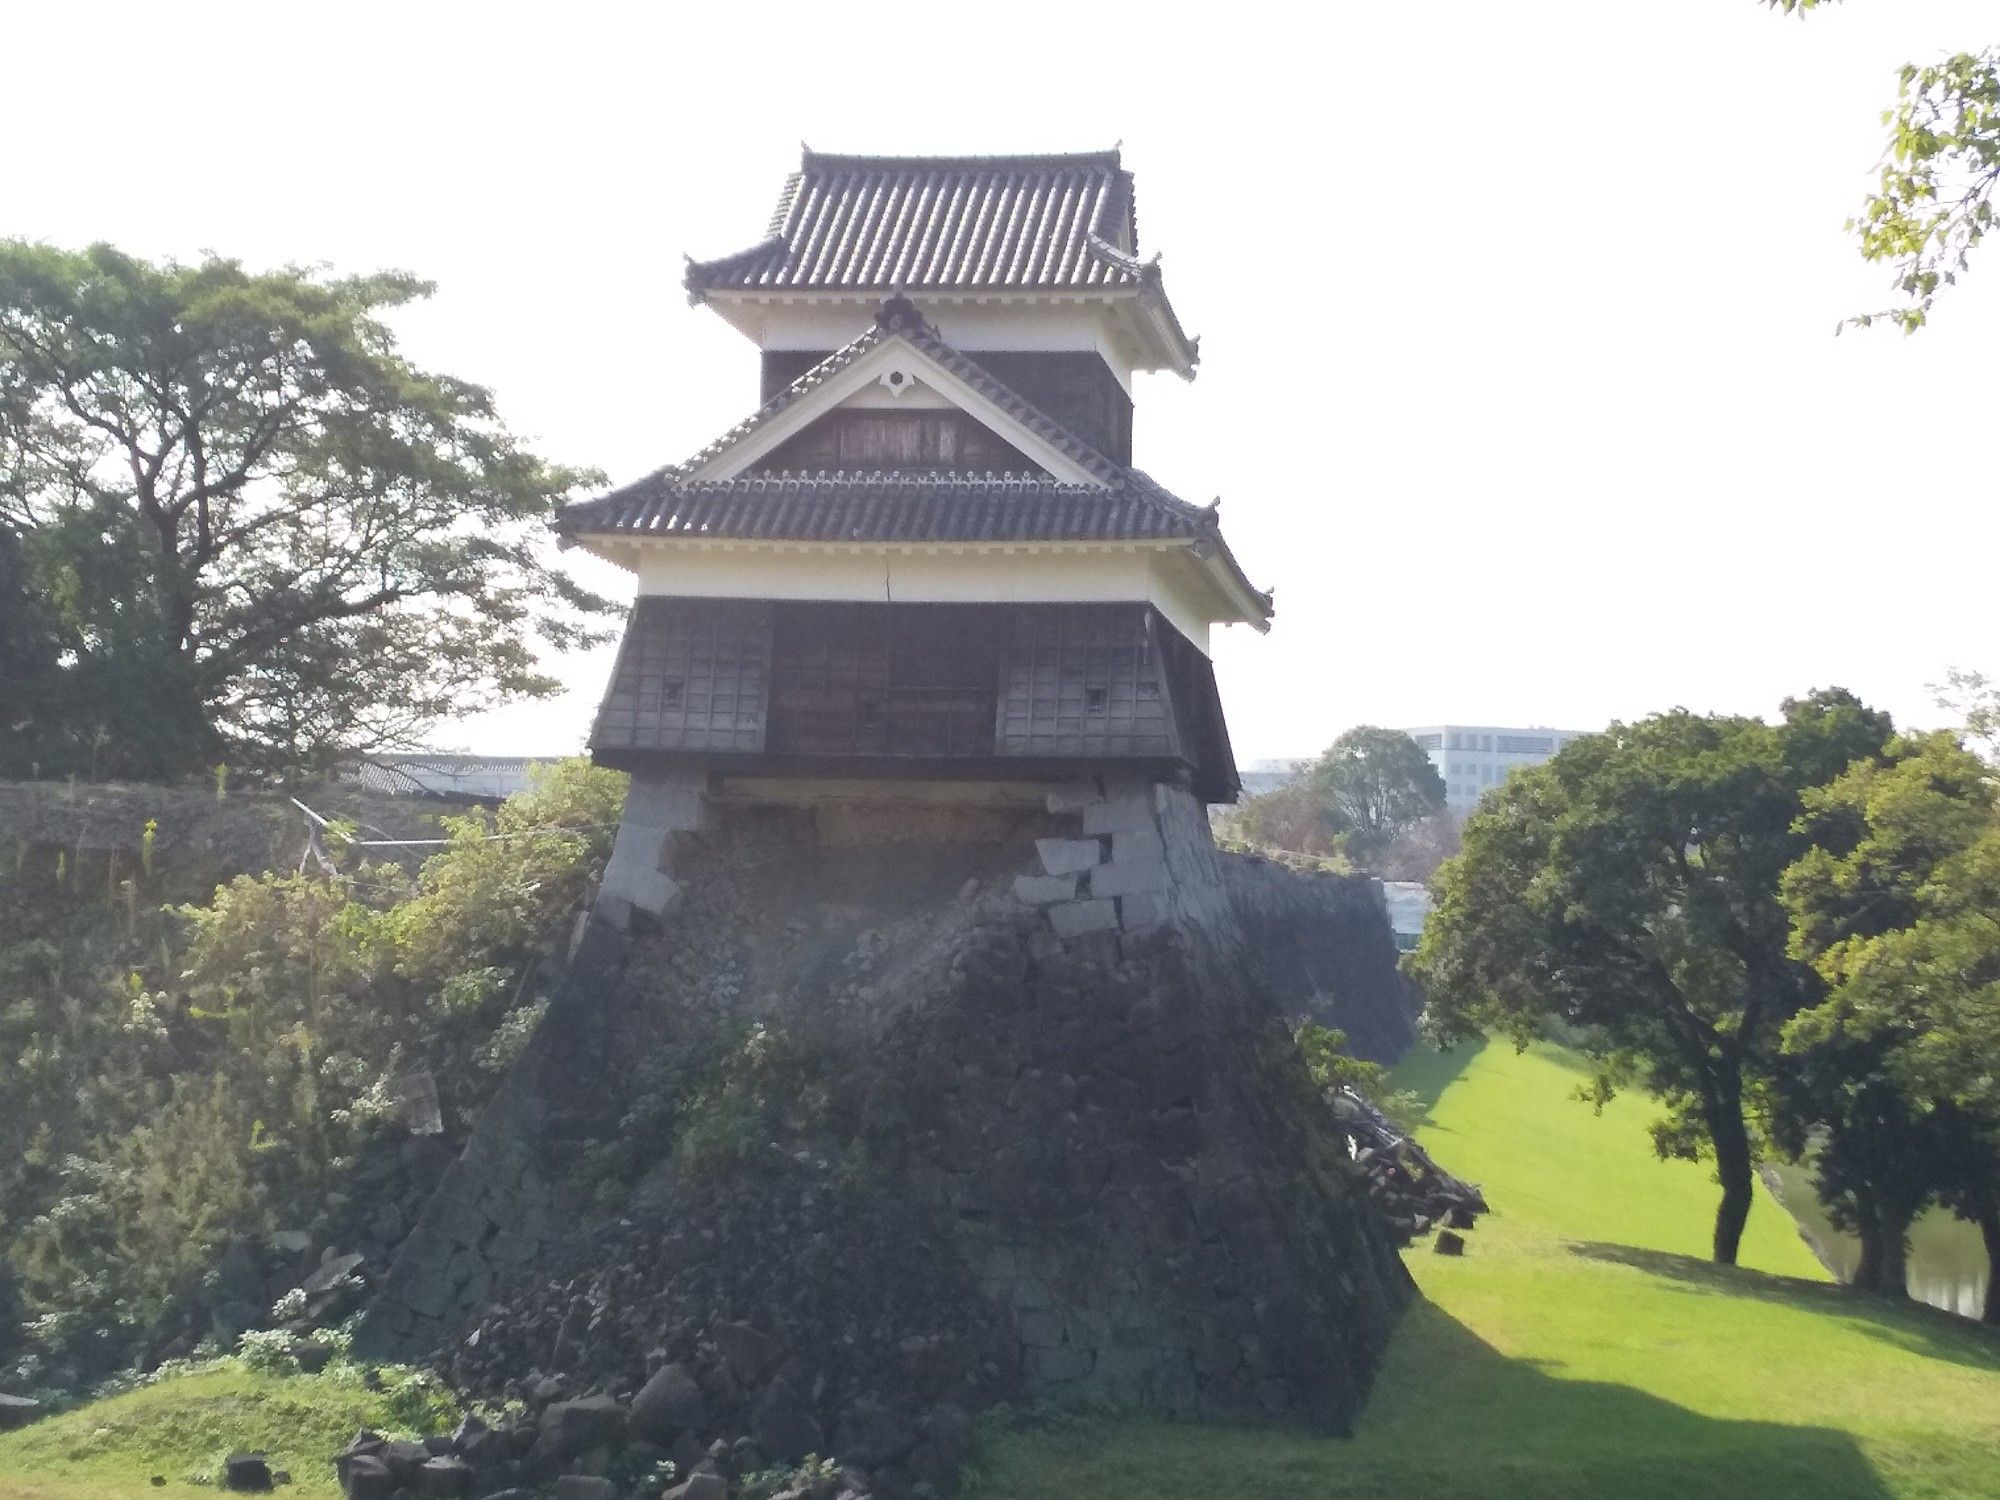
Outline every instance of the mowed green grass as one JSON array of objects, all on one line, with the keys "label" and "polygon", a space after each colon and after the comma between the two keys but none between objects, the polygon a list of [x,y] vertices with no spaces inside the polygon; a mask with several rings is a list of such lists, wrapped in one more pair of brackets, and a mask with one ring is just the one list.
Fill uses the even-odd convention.
[{"label": "mowed green grass", "polygon": [[1619,1098],[1599,1116],[1570,1098],[1581,1075],[1561,1053],[1489,1047],[1413,1057],[1397,1079],[1431,1102],[1423,1139],[1447,1167],[1483,1184],[1496,1212],[1480,1222],[1464,1260],[1409,1253],[1422,1294],[1400,1327],[1353,1439],[1138,1421],[1054,1425],[999,1434],[984,1448],[972,1493],[980,1500],[1196,1500],[1418,1495],[1646,1500],[2000,1496],[2000,1337],[1929,1308],[1880,1304],[1831,1286],[1781,1209],[1760,1192],[1736,1271],[1705,1261],[1716,1188],[1704,1166],[1656,1161],[1646,1133],[1651,1107],[1640,1097]]},{"label": "mowed green grass", "polygon": [[[232,1361],[201,1372],[165,1378],[155,1384],[54,1416],[12,1433],[0,1434],[0,1500],[121,1500],[148,1495],[189,1497],[222,1493],[192,1481],[213,1475],[225,1454],[237,1448],[264,1452],[272,1468],[287,1470],[294,1481],[278,1493],[307,1500],[341,1495],[330,1459],[361,1427],[401,1430],[383,1397],[364,1388],[352,1368],[341,1375],[283,1377],[249,1371]],[[448,1424],[450,1415],[440,1407],[434,1415]]]}]

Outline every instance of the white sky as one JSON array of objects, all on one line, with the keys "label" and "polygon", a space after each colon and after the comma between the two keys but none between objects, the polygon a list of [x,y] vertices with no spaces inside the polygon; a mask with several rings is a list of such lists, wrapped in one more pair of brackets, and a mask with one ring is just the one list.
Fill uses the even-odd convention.
[{"label": "white sky", "polygon": [[[1279,606],[1273,633],[1223,632],[1216,659],[1240,759],[1311,753],[1351,723],[1544,723],[1585,728],[1671,706],[1762,713],[1811,686],[1840,682],[1914,723],[1936,721],[1925,686],[1952,664],[2000,669],[1992,596],[1997,522],[1990,470],[2000,247],[1914,340],[1886,330],[1832,337],[1840,316],[1886,304],[1886,276],[1860,261],[1842,226],[1870,184],[1898,64],[2000,40],[1993,0],[1858,0],[1790,22],[1747,0],[1380,0],[1301,6],[717,6],[481,5],[26,6],[0,8],[0,136],[15,143],[0,183],[0,231],[70,246],[105,238],[138,253],[407,268],[438,281],[438,297],[399,323],[412,358],[495,388],[508,421],[550,455],[627,479],[685,456],[756,404],[754,348],[679,291],[683,251],[711,257],[755,242],[799,147],[905,153],[1093,149],[1121,139],[1138,179],[1142,250],[1164,252],[1168,289],[1205,353],[1198,381],[1140,377],[1136,460],[1187,500],[1221,499],[1231,545]],[[579,745],[609,665],[604,653],[560,662],[568,696],[454,725],[439,743],[489,752],[564,751]]]}]

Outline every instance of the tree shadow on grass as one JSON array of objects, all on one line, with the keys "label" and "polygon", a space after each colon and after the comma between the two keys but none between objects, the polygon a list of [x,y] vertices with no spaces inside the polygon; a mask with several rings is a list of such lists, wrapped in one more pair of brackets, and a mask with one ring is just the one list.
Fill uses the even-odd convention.
[{"label": "tree shadow on grass", "polygon": [[976,1462],[967,1500],[1309,1500],[1376,1500],[1384,1496],[1445,1495],[1465,1500],[1887,1500],[1892,1494],[1851,1435],[1839,1430],[1707,1417],[1628,1386],[1561,1378],[1536,1361],[1506,1357],[1434,1303],[1419,1299],[1401,1323],[1367,1406],[1348,1440],[1291,1431],[1163,1421],[1152,1417],[1028,1418],[1015,1431],[993,1431]]},{"label": "tree shadow on grass", "polygon": [[1690,1293],[1754,1299],[1839,1318],[1885,1341],[1919,1355],[1983,1370],[2000,1371],[2000,1333],[1945,1311],[1915,1302],[1880,1298],[1838,1284],[1774,1275],[1715,1263],[1685,1255],[1604,1242],[1572,1242],[1570,1253],[1597,1261],[1628,1266],[1671,1281]]},{"label": "tree shadow on grass", "polygon": [[1414,1095],[1420,1111],[1414,1123],[1420,1130],[1432,1124],[1431,1112],[1446,1089],[1459,1078],[1489,1043],[1484,1041],[1461,1041],[1445,1051],[1421,1044],[1397,1063],[1392,1073],[1392,1086]]},{"label": "tree shadow on grass", "polygon": [[1459,1496],[1616,1496],[1623,1500],[1684,1500],[1688,1497],[1812,1496],[1816,1500],[1877,1500],[1892,1495],[1852,1435],[1841,1430],[1709,1417],[1626,1385],[1561,1378],[1538,1361],[1505,1356],[1433,1303],[1421,1301],[1411,1308],[1394,1354],[1357,1428],[1353,1452],[1369,1460],[1392,1455],[1405,1466],[1414,1446],[1451,1465],[1433,1474],[1416,1467],[1407,1478]]}]

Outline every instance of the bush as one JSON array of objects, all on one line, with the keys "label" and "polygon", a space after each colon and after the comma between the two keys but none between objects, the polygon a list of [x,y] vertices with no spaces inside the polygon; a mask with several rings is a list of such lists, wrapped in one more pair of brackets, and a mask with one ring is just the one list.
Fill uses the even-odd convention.
[{"label": "bush", "polygon": [[27,1225],[14,1248],[23,1293],[29,1304],[44,1313],[43,1341],[56,1334],[65,1344],[85,1340],[114,1355],[130,1335],[157,1337],[200,1289],[203,1277],[224,1240],[260,1225],[262,1197],[251,1163],[250,1128],[220,1079],[183,1083],[157,1121],[124,1134],[99,1158],[72,1157],[63,1165],[61,1196]]},{"label": "bush", "polygon": [[1293,1036],[1315,1088],[1323,1093],[1346,1087],[1368,1099],[1406,1134],[1413,1134],[1416,1121],[1422,1116],[1422,1103],[1415,1094],[1390,1087],[1388,1068],[1345,1053],[1346,1037],[1342,1031],[1308,1021],[1299,1024]]}]

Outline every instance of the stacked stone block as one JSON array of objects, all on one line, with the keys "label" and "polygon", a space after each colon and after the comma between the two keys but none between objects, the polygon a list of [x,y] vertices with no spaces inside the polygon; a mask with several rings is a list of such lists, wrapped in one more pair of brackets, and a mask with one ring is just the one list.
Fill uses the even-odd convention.
[{"label": "stacked stone block", "polygon": [[1175,876],[1170,867],[1163,819],[1181,800],[1193,804],[1192,793],[1170,785],[1100,779],[1059,788],[1048,795],[1050,813],[1077,817],[1076,835],[1036,839],[1039,871],[1016,878],[1013,894],[1023,903],[1043,909],[1056,936],[1068,941],[1102,933],[1142,936],[1158,931],[1175,917]]},{"label": "stacked stone block", "polygon": [[682,836],[699,830],[703,823],[707,772],[702,770],[679,769],[634,772],[631,779],[614,847],[601,881],[596,911],[620,930],[629,930],[635,912],[654,919],[661,918],[679,897],[680,887],[671,872],[675,847]]}]

